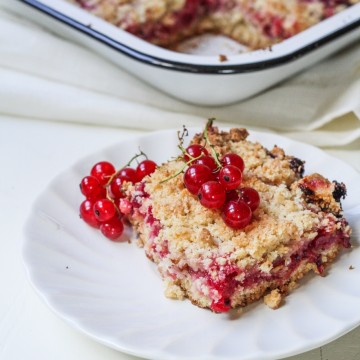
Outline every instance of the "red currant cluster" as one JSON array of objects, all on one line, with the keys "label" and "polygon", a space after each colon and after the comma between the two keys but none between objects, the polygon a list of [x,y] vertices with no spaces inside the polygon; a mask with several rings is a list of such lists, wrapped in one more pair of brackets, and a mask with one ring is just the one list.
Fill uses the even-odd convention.
[{"label": "red currant cluster", "polygon": [[252,212],[256,210],[260,203],[260,197],[257,191],[250,187],[241,187],[242,180],[242,176],[245,166],[243,159],[238,155],[234,153],[225,154],[220,160],[215,152],[211,156],[204,146],[197,144],[192,144],[185,149],[184,154],[184,161],[189,165],[184,174],[184,182],[185,186],[189,192],[197,196],[200,202],[204,207],[212,209],[221,209],[223,221],[230,227],[236,229],[242,229],[250,223],[252,216]]},{"label": "red currant cluster", "polygon": [[90,175],[86,176],[81,180],[80,187],[81,193],[87,198],[80,204],[80,217],[88,224],[100,230],[104,236],[112,240],[116,240],[123,234],[124,226],[122,219],[122,214],[120,210],[120,199],[125,197],[122,188],[124,182],[136,183],[142,180],[145,176],[154,172],[157,166],[154,161],[146,159],[142,161],[134,168],[129,166],[132,160],[141,155],[136,155],[126,166],[117,171],[113,165],[106,161],[102,161],[95,164],[90,171]]}]

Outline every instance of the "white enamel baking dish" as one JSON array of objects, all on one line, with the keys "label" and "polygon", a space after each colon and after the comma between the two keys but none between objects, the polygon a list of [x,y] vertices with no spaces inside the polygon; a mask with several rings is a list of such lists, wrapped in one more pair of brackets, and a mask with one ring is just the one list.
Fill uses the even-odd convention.
[{"label": "white enamel baking dish", "polygon": [[146,42],[62,0],[2,0],[5,7],[33,20],[63,36],[78,42],[99,53],[128,71],[166,93],[184,101],[196,104],[216,106],[240,101],[258,93],[340,50],[360,38],[360,4],[355,5],[291,38],[266,50],[260,50],[227,56],[227,61],[220,61],[218,53],[210,56],[186,54],[164,49]]}]

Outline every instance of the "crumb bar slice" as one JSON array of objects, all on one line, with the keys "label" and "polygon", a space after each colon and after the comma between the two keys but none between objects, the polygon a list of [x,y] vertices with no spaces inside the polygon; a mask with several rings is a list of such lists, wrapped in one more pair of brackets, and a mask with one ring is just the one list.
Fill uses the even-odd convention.
[{"label": "crumb bar slice", "polygon": [[243,0],[156,0],[67,0],[115,25],[145,40],[158,45],[168,47],[175,47],[178,42],[196,35],[205,33],[222,34],[230,37],[251,49],[257,49],[267,47],[277,43],[294,35],[360,1],[360,0],[257,0],[253,1]]},{"label": "crumb bar slice", "polygon": [[[242,307],[261,298],[272,308],[278,308],[283,297],[297,285],[298,280],[311,271],[324,276],[326,266],[332,262],[341,249],[350,247],[350,228],[343,216],[340,200],[346,196],[345,184],[327,180],[317,173],[303,177],[304,162],[294,157],[286,155],[283,149],[275,146],[272,150],[268,150],[258,143],[247,140],[248,132],[244,129],[233,129],[228,132],[221,132],[215,127],[210,127],[208,133],[210,141],[219,154],[234,152],[242,156],[245,162],[242,185],[255,188],[260,195],[261,204],[253,214],[252,222],[242,230],[234,230],[223,222],[219,210],[203,208],[195,196],[184,187],[182,174],[162,183],[161,182],[179,172],[185,164],[181,157],[161,165],[152,175],[135,185],[127,184],[127,198],[122,201],[129,210],[128,217],[139,237],[139,244],[143,246],[148,258],[156,263],[166,285],[166,295],[171,298],[188,298],[195,304],[203,308],[208,308],[215,312],[225,312],[232,308]],[[204,144],[203,134],[198,134],[192,139],[193,143]]]}]

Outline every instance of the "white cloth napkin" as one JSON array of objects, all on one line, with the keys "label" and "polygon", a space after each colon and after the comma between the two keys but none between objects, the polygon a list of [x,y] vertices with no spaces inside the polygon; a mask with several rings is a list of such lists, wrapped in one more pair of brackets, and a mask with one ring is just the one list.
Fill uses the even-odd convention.
[{"label": "white cloth napkin", "polygon": [[182,102],[164,94],[125,72],[105,59],[89,50],[62,38],[25,19],[19,17],[0,7],[0,114],[29,118],[151,130],[165,128],[203,124],[204,118],[215,117],[221,122],[238,124],[251,127],[260,127],[284,133],[294,138],[321,146],[338,146],[351,143],[360,138],[360,41],[310,69],[257,96],[230,106],[216,107],[195,106]]}]

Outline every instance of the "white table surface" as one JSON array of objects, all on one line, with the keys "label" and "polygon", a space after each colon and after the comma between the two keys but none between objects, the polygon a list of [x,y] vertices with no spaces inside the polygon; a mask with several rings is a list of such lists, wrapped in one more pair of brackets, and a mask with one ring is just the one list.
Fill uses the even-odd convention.
[{"label": "white table surface", "polygon": [[[128,360],[136,358],[105,347],[73,329],[51,311],[36,294],[27,278],[21,255],[21,250],[23,239],[23,225],[31,209],[32,203],[38,195],[56,175],[66,169],[82,157],[131,136],[136,136],[139,132],[118,129],[31,120],[26,121],[8,117],[0,117],[0,219],[0,273],[1,285],[0,308],[0,359],[7,360],[29,359],[44,360],[72,360],[85,359],[90,360],[105,359]],[[360,360],[360,327],[354,330],[329,344],[309,352],[288,358],[292,360]],[[360,142],[356,141],[345,150],[327,150],[333,155],[343,159],[360,171]]]}]

